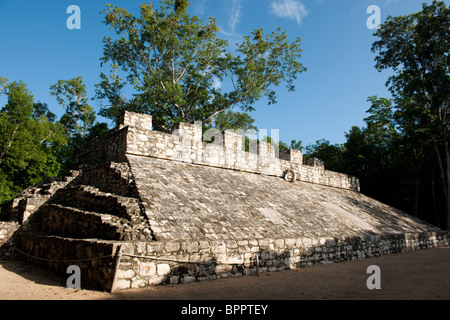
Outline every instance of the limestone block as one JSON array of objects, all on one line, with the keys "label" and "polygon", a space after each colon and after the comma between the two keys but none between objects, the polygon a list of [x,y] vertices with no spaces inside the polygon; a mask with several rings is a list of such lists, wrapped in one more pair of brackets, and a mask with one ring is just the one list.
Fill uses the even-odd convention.
[{"label": "limestone block", "polygon": [[165,248],[166,252],[175,252],[180,250],[181,246],[182,245],[178,242],[166,242],[165,244]]},{"label": "limestone block", "polygon": [[180,283],[180,276],[170,276],[169,279],[169,283],[172,284],[176,284]]},{"label": "limestone block", "polygon": [[191,283],[196,281],[194,280],[196,280],[194,276],[184,276],[181,280],[182,283]]},{"label": "limestone block", "polygon": [[215,273],[218,274],[231,272],[233,268],[231,265],[217,265],[215,268]]},{"label": "limestone block", "polygon": [[135,273],[132,269],[126,270],[119,269],[117,273],[117,278],[120,279],[132,279],[130,278],[134,277]]},{"label": "limestone block", "polygon": [[226,246],[224,242],[220,243],[221,242],[216,242],[211,248],[211,252],[214,253],[226,253]]},{"label": "limestone block", "polygon": [[131,282],[131,288],[143,288],[147,286],[148,280],[144,279],[138,279],[136,280]]},{"label": "limestone block", "polygon": [[155,286],[163,283],[164,282],[166,277],[164,276],[154,276],[156,277],[152,277],[148,279],[148,284],[151,286]]},{"label": "limestone block", "polygon": [[157,274],[157,270],[156,265],[154,262],[140,262],[139,265],[139,275],[145,277],[151,276],[155,276]]},{"label": "limestone block", "polygon": [[157,274],[160,276],[165,276],[171,273],[171,268],[169,264],[158,264],[157,267]]},{"label": "limestone block", "polygon": [[181,246],[182,250],[187,251],[185,252],[193,253],[198,252],[199,248],[199,243],[196,241],[189,241],[187,242],[183,242]]},{"label": "limestone block", "polygon": [[131,281],[129,280],[122,279],[120,280],[116,280],[114,284],[114,287],[116,290],[120,290],[127,289],[131,288]]},{"label": "limestone block", "polygon": [[296,247],[296,239],[285,239],[285,242],[286,248],[291,249],[295,247]]},{"label": "limestone block", "polygon": [[283,239],[278,239],[274,241],[274,245],[275,249],[281,249],[285,248],[285,240]]}]

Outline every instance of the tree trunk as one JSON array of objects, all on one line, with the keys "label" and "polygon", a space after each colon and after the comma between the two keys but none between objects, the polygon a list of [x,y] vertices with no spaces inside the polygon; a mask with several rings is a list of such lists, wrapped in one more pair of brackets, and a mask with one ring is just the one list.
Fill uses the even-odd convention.
[{"label": "tree trunk", "polygon": [[418,212],[419,200],[419,196],[418,183],[416,182],[415,192],[413,204],[413,208],[412,213],[414,217],[418,217]]},{"label": "tree trunk", "polygon": [[441,223],[440,219],[441,219],[438,213],[436,204],[435,185],[435,173],[433,169],[431,180],[431,190],[432,194],[433,206],[434,217],[436,221],[436,225],[440,228],[441,228]]},{"label": "tree trunk", "polygon": [[447,230],[450,230],[450,154],[449,145],[448,141],[445,141],[444,143],[446,155],[447,172],[445,173],[447,174],[446,179],[447,186],[446,201],[446,218],[447,216],[446,224]]},{"label": "tree trunk", "polygon": [[15,135],[19,127],[19,124],[17,124],[17,125],[13,132],[10,140],[8,144],[0,155],[0,165],[3,159],[3,157],[6,152],[8,148],[10,148],[14,140]]},{"label": "tree trunk", "polygon": [[450,153],[449,146],[447,141],[444,142],[446,164],[445,168],[441,157],[437,143],[435,141],[435,149],[439,164],[441,181],[442,181],[444,196],[445,201],[446,221],[445,219],[446,225],[446,229],[450,231]]},{"label": "tree trunk", "polygon": [[417,166],[416,169],[415,188],[415,192],[413,204],[413,211],[412,209],[413,215],[414,217],[418,217],[419,205],[419,194],[420,180],[419,182],[420,177],[419,174],[420,170],[420,166]]}]

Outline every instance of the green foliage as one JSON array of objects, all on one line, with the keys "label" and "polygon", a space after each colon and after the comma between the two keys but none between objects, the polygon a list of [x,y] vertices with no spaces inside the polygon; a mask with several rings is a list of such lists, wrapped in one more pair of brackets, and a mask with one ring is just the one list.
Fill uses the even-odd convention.
[{"label": "green foliage", "polygon": [[60,80],[55,84],[50,87],[50,92],[56,99],[65,112],[60,121],[66,130],[69,139],[74,134],[78,134],[84,137],[95,122],[96,116],[94,110],[88,103],[86,87],[83,83],[82,76],[77,77],[69,80]]},{"label": "green foliage", "polygon": [[255,120],[247,113],[236,112],[229,110],[229,111],[216,115],[213,122],[212,126],[220,131],[224,131],[228,129],[237,130],[242,130],[242,132],[249,130],[257,130],[257,127],[253,124]]},{"label": "green foliage", "polygon": [[[376,53],[376,66],[378,70],[390,69],[394,71],[387,84],[396,101],[395,111],[389,115],[402,132],[404,145],[411,153],[406,155],[412,159],[416,168],[416,177],[420,176],[421,171],[429,169],[424,167],[425,159],[433,161],[437,165],[444,199],[446,204],[447,228],[450,228],[450,115],[450,10],[443,1],[434,0],[430,6],[424,3],[421,11],[407,16],[389,17],[375,34],[379,39],[372,45],[372,51]],[[417,191],[422,182],[418,181],[415,186]],[[430,150],[434,151],[434,157],[429,157]]]},{"label": "green foliage", "polygon": [[61,147],[58,153],[58,159],[61,164],[60,176],[67,176],[70,170],[74,169],[74,164],[76,155],[83,151],[84,147],[97,137],[105,133],[109,130],[107,123],[97,123],[90,127],[88,132],[84,136],[79,133],[76,133],[72,135],[67,144]]},{"label": "green foliage", "polygon": [[65,112],[59,121],[65,129],[67,140],[67,144],[61,147],[58,153],[58,160],[61,164],[61,175],[66,175],[69,171],[73,169],[74,161],[76,154],[80,152],[87,143],[88,143],[96,136],[107,131],[109,127],[104,123],[99,123],[95,122],[96,118],[96,114],[94,110],[88,103],[86,87],[81,76],[66,80],[60,80],[55,84],[50,87],[50,92],[56,99],[60,106],[64,108]]},{"label": "green foliage", "polygon": [[[253,36],[246,36],[237,49],[237,56],[227,51],[228,42],[217,38],[218,28],[213,17],[206,24],[196,16],[190,16],[187,11],[188,1],[165,0],[160,2],[160,7],[157,11],[153,4],[141,4],[140,16],[136,17],[126,10],[108,3],[104,22],[117,34],[115,39],[108,36],[104,38],[104,56],[101,62],[111,64],[111,76],[101,75],[102,81],[97,85],[96,98],[108,101],[102,109],[100,114],[113,120],[125,110],[153,114],[154,125],[157,130],[170,131],[173,125],[181,121],[188,122],[200,121],[210,122],[218,115],[235,107],[241,108],[243,112],[252,112],[254,103],[265,96],[271,104],[276,102],[276,95],[273,88],[285,81],[289,90],[294,90],[294,79],[306,69],[297,60],[301,57],[300,38],[292,43],[288,43],[286,33],[275,32],[265,35],[262,29],[254,31]],[[130,100],[124,97],[123,89],[128,86],[135,92]],[[225,93],[222,88],[214,85],[218,81],[225,82],[232,88]]]},{"label": "green foliage", "polygon": [[47,116],[52,117],[46,106],[40,103],[34,103],[33,97],[24,83],[20,82],[9,83],[5,81],[4,86],[8,96],[7,104],[0,111],[0,178],[1,182],[0,195],[0,204],[8,200],[23,189],[49,176],[56,176],[59,171],[59,163],[57,159],[57,153],[60,147],[66,143],[63,127],[58,123],[53,122],[54,118],[49,120]]},{"label": "green foliage", "polygon": [[315,145],[308,145],[306,148],[305,158],[309,158],[311,157],[321,159],[324,163],[327,170],[342,172],[345,170],[345,166],[343,162],[343,145],[331,145],[329,141],[321,139],[323,140],[317,140]]}]

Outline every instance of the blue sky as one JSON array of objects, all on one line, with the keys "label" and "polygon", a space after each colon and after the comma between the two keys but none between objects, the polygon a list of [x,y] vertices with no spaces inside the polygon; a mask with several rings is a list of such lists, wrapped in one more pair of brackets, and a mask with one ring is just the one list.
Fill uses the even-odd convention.
[{"label": "blue sky", "polygon": [[[191,0],[191,12],[206,21],[209,16],[215,17],[221,30],[220,37],[229,40],[231,46],[240,41],[242,37],[257,28],[263,28],[267,33],[279,27],[286,31],[292,42],[296,37],[301,36],[303,54],[301,61],[308,70],[297,78],[295,92],[288,92],[283,85],[278,88],[278,104],[269,107],[265,99],[258,102],[252,115],[259,129],[280,129],[280,140],[287,142],[293,139],[302,140],[304,146],[325,138],[332,143],[345,143],[345,134],[354,125],[363,126],[369,104],[366,99],[370,96],[391,97],[385,86],[389,72],[380,73],[374,69],[374,55],[370,49],[376,39],[366,23],[370,16],[367,12],[368,6],[377,5],[381,10],[381,23],[389,16],[404,15],[419,11],[423,2],[431,4],[431,0],[210,0]],[[99,13],[106,7],[104,3],[109,2],[137,13],[139,5],[145,0],[114,0],[108,1],[90,0],[19,0],[0,0],[0,29],[2,33],[0,52],[0,75],[14,81],[21,80],[26,83],[37,101],[46,102],[52,111],[60,116],[63,112],[49,92],[49,87],[61,79],[69,79],[82,75],[90,98],[94,96],[94,85],[99,82],[100,72],[108,73],[108,67],[100,68],[100,60],[103,49],[102,40],[105,35],[111,35],[108,29],[102,22],[104,17]],[[81,8],[81,30],[69,30],[65,24],[70,15],[66,11],[71,4]],[[92,100],[92,106],[99,112],[98,102]],[[0,107],[6,103],[4,95],[0,100]],[[107,121],[99,117],[98,121]]]}]

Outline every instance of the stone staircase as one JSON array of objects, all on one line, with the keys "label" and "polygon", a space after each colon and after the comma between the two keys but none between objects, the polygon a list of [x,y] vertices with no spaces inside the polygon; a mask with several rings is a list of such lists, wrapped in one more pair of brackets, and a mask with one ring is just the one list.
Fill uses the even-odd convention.
[{"label": "stone staircase", "polygon": [[153,241],[154,237],[136,188],[132,174],[128,163],[111,163],[94,166],[83,166],[69,177],[56,181],[51,181],[30,187],[3,207],[1,220],[16,221],[20,226],[15,235],[16,256],[64,274],[69,265],[78,265],[86,282],[95,287],[108,290],[112,285],[118,245],[127,241]]},{"label": "stone staircase", "polygon": [[119,241],[142,240],[153,240],[152,234],[147,221],[141,211],[138,199],[103,192],[93,186],[80,185],[68,187],[60,190],[52,197],[50,201],[42,206],[40,212],[40,217],[42,230],[51,234],[76,238],[112,240]]},{"label": "stone staircase", "polygon": [[126,163],[110,163],[97,166],[86,166],[81,168],[77,177],[63,187],[58,189],[39,207],[35,228],[44,233],[53,236],[68,237],[76,239],[92,239],[122,241],[131,241],[135,240],[146,241],[153,241],[153,235],[137,194],[131,173]]}]

